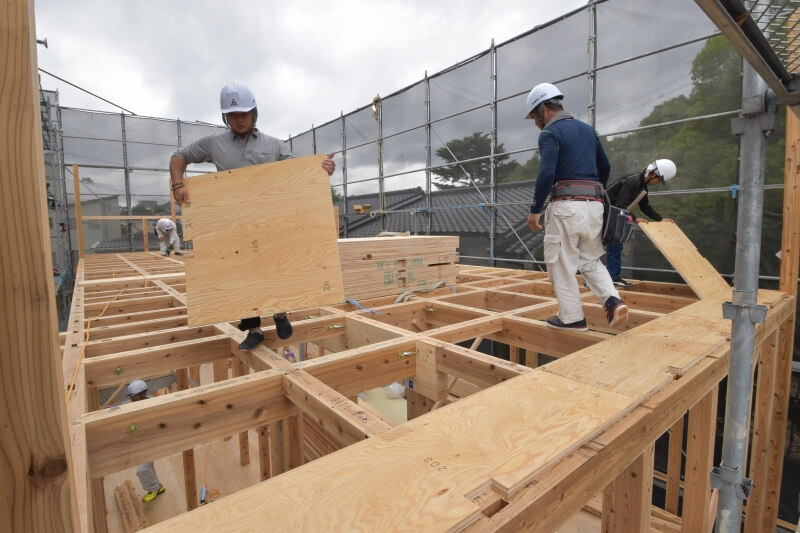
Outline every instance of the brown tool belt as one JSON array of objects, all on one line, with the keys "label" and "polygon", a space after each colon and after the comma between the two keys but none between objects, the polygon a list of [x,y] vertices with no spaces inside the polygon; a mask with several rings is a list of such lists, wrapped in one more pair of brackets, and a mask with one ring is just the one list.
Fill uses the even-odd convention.
[{"label": "brown tool belt", "polygon": [[603,197],[603,190],[602,186],[598,181],[578,180],[562,180],[556,182],[551,192],[552,201],[573,200],[598,201],[602,201]]}]

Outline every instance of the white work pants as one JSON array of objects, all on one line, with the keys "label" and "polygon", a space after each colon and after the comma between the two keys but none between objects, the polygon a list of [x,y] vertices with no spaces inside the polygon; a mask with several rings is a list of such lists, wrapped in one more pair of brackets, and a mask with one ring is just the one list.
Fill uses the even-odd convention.
[{"label": "white work pants", "polygon": [[597,201],[571,200],[551,201],[545,213],[544,259],[559,305],[558,317],[563,323],[568,324],[584,319],[576,273],[580,271],[590,289],[602,305],[611,296],[620,297],[607,270],[600,260],[604,252],[601,236],[604,203]]},{"label": "white work pants", "polygon": [[176,253],[180,253],[180,242],[176,227],[168,231],[164,231],[156,228],[156,231],[159,238],[159,246],[162,254],[166,254],[168,245],[171,244]]},{"label": "white work pants", "polygon": [[143,488],[146,492],[151,492],[158,489],[161,484],[158,478],[154,467],[154,463],[152,461],[147,463],[139,465],[137,469],[137,476]]}]

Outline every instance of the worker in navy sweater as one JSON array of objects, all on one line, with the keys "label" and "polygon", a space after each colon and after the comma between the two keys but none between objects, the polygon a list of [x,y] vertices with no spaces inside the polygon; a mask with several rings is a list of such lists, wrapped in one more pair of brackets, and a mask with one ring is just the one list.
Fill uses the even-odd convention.
[{"label": "worker in navy sweater", "polygon": [[[229,129],[223,132],[201,138],[177,150],[170,159],[170,184],[175,200],[182,206],[190,203],[188,191],[184,184],[184,176],[188,163],[212,162],[218,171],[234,169],[292,158],[293,156],[288,146],[283,141],[265,134],[256,127],[258,113],[256,101],[251,90],[242,83],[234,81],[222,87],[220,98],[220,106],[223,120]],[[242,331],[248,331],[248,335],[238,346],[238,350],[251,350],[263,343],[264,337],[261,327],[261,318],[257,316],[242,319],[237,327]],[[276,326],[276,333],[282,339],[287,339],[292,335],[293,329],[289,320],[285,313],[277,313],[272,316]],[[336,169],[332,154],[322,161],[322,167],[330,177]]]},{"label": "worker in navy sweater", "polygon": [[[639,173],[625,176],[616,181],[606,189],[611,204],[622,209],[631,210],[638,206],[644,214],[654,221],[660,221],[675,222],[671,219],[664,218],[650,206],[648,198],[648,185],[662,184],[676,175],[677,171],[675,163],[668,159],[658,159],[650,164]],[[623,249],[623,243],[607,246],[607,268],[615,286],[627,288],[633,285],[621,278],[621,257]],[[636,205],[632,205],[643,190],[645,194]],[[636,223],[647,223],[644,218],[635,218]]]},{"label": "worker in navy sweater", "polygon": [[547,319],[547,325],[553,328],[586,331],[587,327],[575,273],[580,270],[587,285],[605,308],[608,322],[613,327],[624,323],[628,316],[628,308],[620,298],[608,272],[600,260],[604,252],[601,236],[604,209],[603,188],[609,177],[610,165],[602,145],[593,128],[562,109],[563,95],[553,84],[542,83],[532,89],[526,100],[526,118],[533,119],[541,132],[538,140],[540,167],[528,221],[531,231],[541,231],[540,219],[547,196],[553,197],[545,212],[544,258],[559,307],[558,315]]}]

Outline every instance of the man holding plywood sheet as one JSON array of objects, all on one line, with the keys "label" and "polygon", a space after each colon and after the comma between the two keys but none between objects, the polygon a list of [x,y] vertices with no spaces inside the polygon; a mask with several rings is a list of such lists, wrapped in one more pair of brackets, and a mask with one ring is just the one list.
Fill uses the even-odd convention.
[{"label": "man holding plywood sheet", "polygon": [[[236,198],[236,193],[251,193],[230,187],[214,187],[213,180],[223,176],[220,172],[208,181],[199,177],[191,179],[192,185],[187,186],[183,178],[188,163],[213,162],[219,172],[290,159],[293,157],[287,145],[278,139],[265,134],[255,127],[258,114],[255,99],[249,88],[238,82],[231,82],[221,90],[220,103],[223,120],[231,130],[202,138],[176,151],[170,160],[170,180],[175,200],[183,207],[190,207],[189,188],[209,193],[209,199],[219,199],[219,205],[227,209],[228,228],[228,241],[235,246],[235,239],[248,237],[262,225],[252,219],[248,221],[241,210],[248,208],[256,210],[264,206],[254,205],[249,201],[268,200],[263,193],[271,197],[271,191],[261,191],[263,196],[254,193],[251,198]],[[278,302],[295,303],[282,288],[285,280],[272,280],[264,287],[272,293],[282,293],[276,297],[271,296],[268,305],[258,294],[257,286],[262,280],[258,273],[259,268],[275,258],[278,238],[274,234],[285,229],[280,226],[265,229],[268,236],[262,230],[261,248],[258,238],[252,239],[247,248],[234,246],[227,255],[220,249],[200,249],[198,241],[206,240],[209,247],[226,247],[229,243],[212,240],[213,232],[204,230],[196,225],[191,227],[192,217],[186,208],[184,227],[184,239],[188,230],[195,236],[195,257],[186,263],[187,277],[187,298],[189,305],[189,322],[196,324],[229,320],[236,317],[219,317],[209,309],[213,305],[223,316],[225,304],[231,304],[227,309],[259,311],[268,307],[273,308]],[[260,316],[241,319],[238,329],[249,332],[247,337],[238,347],[242,350],[250,350],[264,341]],[[215,272],[217,287],[201,285],[204,289],[202,296],[192,289],[190,272],[198,273],[198,278],[209,279],[208,265],[215,269],[223,268],[223,272]],[[292,325],[283,310],[279,307],[273,315],[278,336],[283,339],[292,335]],[[193,291],[195,303],[209,298],[214,288],[219,288],[228,298],[221,298],[223,294],[216,294],[217,301],[207,302],[203,313],[192,313]],[[341,278],[336,264],[333,281],[325,279],[323,292],[341,293]],[[230,185],[246,183],[254,175],[246,173],[235,173],[235,179],[229,171]],[[329,177],[334,171],[335,164],[330,153],[320,164]],[[239,294],[241,305],[227,301],[230,294]],[[236,281],[247,283],[237,291],[231,291]],[[320,269],[334,268],[324,259]],[[282,183],[272,182],[260,186],[277,187]],[[239,281],[231,279],[233,275],[243,276]],[[225,204],[223,196],[234,200]],[[230,230],[235,224],[238,230],[232,234]],[[278,217],[280,223],[288,220]],[[329,190],[326,179],[325,190]],[[220,280],[220,273],[226,276]]]}]

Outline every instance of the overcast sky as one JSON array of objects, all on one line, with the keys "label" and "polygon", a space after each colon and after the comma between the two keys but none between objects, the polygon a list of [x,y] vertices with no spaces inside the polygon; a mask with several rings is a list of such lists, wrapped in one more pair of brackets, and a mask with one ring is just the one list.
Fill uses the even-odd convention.
[{"label": "overcast sky", "polygon": [[[283,138],[295,135],[369,103],[376,94],[387,95],[421,79],[426,69],[430,75],[488,48],[493,37],[497,44],[585,4],[585,0],[492,0],[343,0],[337,3],[307,0],[289,2],[189,0],[164,1],[36,0],[37,38],[48,40],[49,48],[38,47],[39,67],[141,115],[220,123],[218,91],[229,80],[239,80],[252,87],[259,105],[259,125],[269,133]],[[43,73],[42,88],[59,90],[61,106],[114,111],[119,110]]]}]

